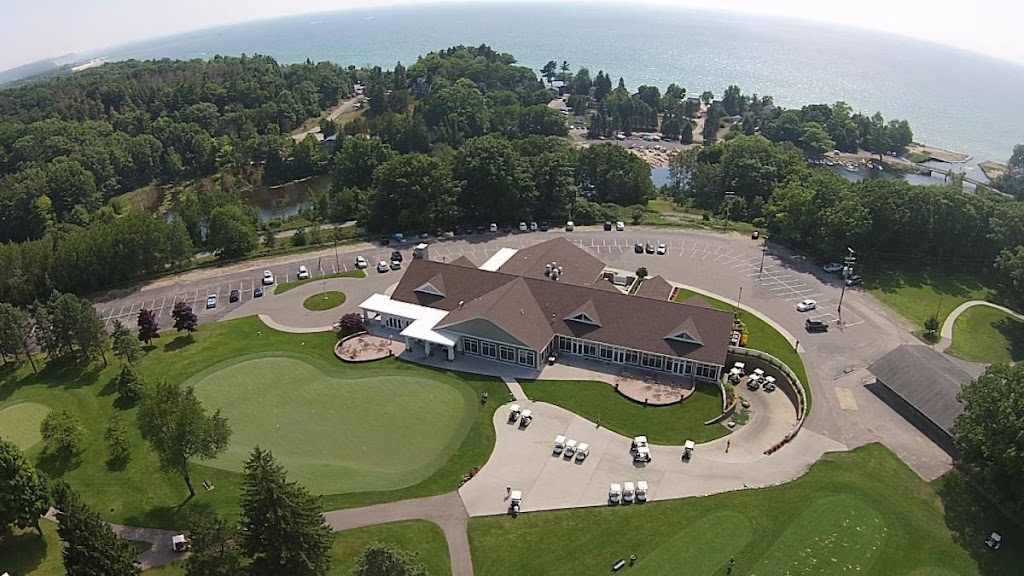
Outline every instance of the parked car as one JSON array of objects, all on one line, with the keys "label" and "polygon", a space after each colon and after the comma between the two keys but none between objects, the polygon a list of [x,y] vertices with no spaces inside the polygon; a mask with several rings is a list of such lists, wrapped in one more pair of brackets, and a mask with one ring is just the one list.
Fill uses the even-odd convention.
[{"label": "parked car", "polygon": [[401,262],[403,261],[403,257],[401,252],[397,250],[396,250],[391,253],[391,258],[389,258],[393,261],[397,261]]},{"label": "parked car", "polygon": [[270,270],[265,270],[263,273],[262,285],[270,285],[274,284],[274,276]]},{"label": "parked car", "polygon": [[758,240],[759,238],[759,231],[756,230],[752,232],[751,237],[752,240]]},{"label": "parked car", "polygon": [[426,239],[430,238],[430,234],[429,231],[423,231],[419,233],[418,237],[421,239]]},{"label": "parked car", "polygon": [[405,239],[404,234],[400,233],[396,233],[392,236],[396,242],[400,244],[405,242]]},{"label": "parked car", "polygon": [[238,289],[232,289],[229,294],[229,303],[234,303],[240,301],[240,293]]},{"label": "parked car", "polygon": [[665,255],[667,252],[667,248],[666,244],[662,243],[659,243],[657,247],[657,254],[660,255]]},{"label": "parked car", "polygon": [[634,252],[640,254],[644,253],[644,247],[643,243],[638,241],[635,245],[634,248]]},{"label": "parked car", "polygon": [[368,268],[368,261],[362,256],[357,256],[355,261],[355,265],[357,269],[364,269]]},{"label": "parked car", "polygon": [[498,232],[498,226],[497,224],[492,222],[489,226],[489,232],[494,233]]},{"label": "parked car", "polygon": [[538,223],[532,220],[529,224],[529,230],[532,231],[537,231],[539,228]]},{"label": "parked car", "polygon": [[604,230],[607,231],[611,231],[612,229],[612,223],[609,219],[604,222]]},{"label": "parked car", "polygon": [[513,229],[511,224],[506,224],[503,229],[504,233],[507,234],[511,234]]},{"label": "parked car", "polygon": [[574,222],[570,220],[571,221],[567,221],[565,227],[565,231],[570,232],[574,230]]},{"label": "parked car", "polygon": [[526,222],[520,222],[519,225],[519,231],[522,232],[526,232],[529,230],[528,226]]},{"label": "parked car", "polygon": [[645,249],[646,253],[651,254],[655,253],[655,247],[653,243],[649,242],[646,245]]},{"label": "parked car", "polygon": [[539,227],[540,231],[545,231],[545,232],[549,230],[549,226],[547,222],[543,221],[539,223]]},{"label": "parked car", "polygon": [[378,273],[384,273],[389,271],[390,269],[388,263],[384,261],[379,261],[377,265],[377,269]]},{"label": "parked car", "polygon": [[453,233],[455,236],[459,236],[463,235],[463,229],[461,225],[459,225],[454,228]]},{"label": "parked car", "polygon": [[796,304],[796,309],[801,312],[809,311],[815,309],[817,305],[816,301],[812,299],[806,299]]},{"label": "parked car", "polygon": [[[478,234],[483,234],[487,231],[486,230],[485,226],[481,225],[476,227],[476,233]],[[495,230],[496,232],[496,228],[495,226]]]},{"label": "parked car", "polygon": [[616,230],[620,232],[624,231],[625,230],[625,226],[624,222],[620,221],[619,220],[616,224]]},{"label": "parked car", "polygon": [[820,320],[812,319],[808,318],[805,322],[805,330],[812,333],[827,332],[828,330],[828,323]]},{"label": "parked car", "polygon": [[206,304],[206,308],[211,309],[216,308],[217,304],[217,294],[211,294],[207,296]]},{"label": "parked car", "polygon": [[401,269],[403,263],[399,260],[392,260],[390,263],[390,269],[393,270],[397,270]]},{"label": "parked car", "polygon": [[253,294],[254,298],[258,298],[263,296],[264,295],[264,291],[262,286],[255,286]]},{"label": "parked car", "polygon": [[847,278],[845,282],[847,286],[854,286],[862,284],[863,282],[862,276],[856,274]]},{"label": "parked car", "polygon": [[310,274],[307,267],[304,265],[300,265],[298,271],[298,276],[297,276],[299,280],[305,280],[310,278]]},{"label": "parked car", "polygon": [[823,270],[827,273],[832,274],[837,274],[843,271],[843,265],[838,263],[833,262],[827,264],[823,266]]}]

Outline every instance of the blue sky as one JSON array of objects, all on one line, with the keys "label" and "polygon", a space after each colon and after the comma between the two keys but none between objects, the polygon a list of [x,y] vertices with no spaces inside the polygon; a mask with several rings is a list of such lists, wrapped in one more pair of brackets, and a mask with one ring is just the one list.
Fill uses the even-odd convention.
[{"label": "blue sky", "polygon": [[[457,2],[461,0],[63,0],[0,0],[0,22],[4,23],[0,37],[0,70],[37,60],[73,52],[83,52],[153,37],[233,23],[305,13],[391,5]],[[1019,39],[1019,26],[1024,20],[1024,0],[972,0],[968,3],[948,0],[858,0],[851,2],[806,0],[648,0],[647,3],[808,19],[908,36],[946,44],[1024,64],[1024,42]],[[621,4],[632,0],[588,0],[588,3],[600,2]],[[481,4],[493,0],[475,0]]]}]

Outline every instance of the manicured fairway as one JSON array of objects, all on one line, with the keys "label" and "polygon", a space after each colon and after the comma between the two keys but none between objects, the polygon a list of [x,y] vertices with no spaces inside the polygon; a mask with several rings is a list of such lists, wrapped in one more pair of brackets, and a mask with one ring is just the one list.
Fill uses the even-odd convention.
[{"label": "manicured fairway", "polygon": [[206,465],[241,472],[244,461],[255,444],[272,451],[292,478],[316,493],[334,494],[403,488],[427,478],[450,457],[471,426],[476,398],[469,390],[460,390],[430,378],[393,375],[339,378],[341,371],[331,375],[299,359],[280,355],[239,359],[211,369],[191,380],[201,401],[211,409],[221,409],[233,431],[229,450]]},{"label": "manicured fairway", "polygon": [[621,396],[610,384],[593,381],[531,380],[521,379],[520,383],[524,391],[530,399],[549,403],[562,407],[629,438],[644,433],[653,444],[682,445],[688,438],[700,443],[710,441],[728,434],[728,429],[720,425],[704,426],[705,422],[721,414],[721,395],[716,385],[700,384],[692,395],[681,403],[659,407],[645,406]]},{"label": "manicured fairway", "polygon": [[[639,558],[628,574],[725,576],[730,558],[736,558],[732,574],[767,576],[790,574],[870,574],[874,575],[1017,574],[1024,563],[1024,549],[1003,547],[997,554],[984,548],[983,541],[988,531],[999,530],[1005,538],[1020,538],[1024,532],[997,514],[967,484],[943,478],[932,489],[883,446],[874,443],[851,452],[825,455],[806,475],[784,486],[673,501],[523,514],[516,518],[505,516],[472,518],[469,526],[475,573],[490,575],[549,574],[584,575],[608,573],[614,561],[635,554]],[[585,553],[566,554],[566,547],[571,541],[585,547]]]},{"label": "manicured fairway", "polygon": [[22,402],[0,409],[0,438],[13,443],[23,450],[29,450],[41,440],[40,425],[50,410],[47,406],[31,402]]},{"label": "manicured fairway", "polygon": [[953,343],[948,351],[957,357],[976,362],[988,363],[1024,361],[1024,321],[991,307],[985,306],[975,306],[966,310],[956,320],[953,330]]},{"label": "manicured fairway", "polygon": [[344,303],[346,299],[345,293],[337,291],[328,291],[316,294],[307,298],[303,303],[304,308],[313,311],[322,311],[334,308]]}]

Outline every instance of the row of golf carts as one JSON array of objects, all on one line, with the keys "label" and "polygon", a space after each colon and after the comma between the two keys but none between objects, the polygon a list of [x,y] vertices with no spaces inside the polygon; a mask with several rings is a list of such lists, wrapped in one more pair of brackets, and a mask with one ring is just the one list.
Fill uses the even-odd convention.
[{"label": "row of golf carts", "polygon": [[518,420],[520,428],[527,428],[532,421],[532,411],[528,409],[522,410],[520,404],[511,404],[508,419],[508,423],[514,423]]},{"label": "row of golf carts", "polygon": [[609,504],[617,504],[621,502],[630,503],[634,501],[643,502],[647,500],[648,486],[647,481],[638,481],[635,483],[628,481],[621,485],[618,483],[611,483],[609,491]]},{"label": "row of golf carts", "polygon": [[[641,435],[633,438],[631,445],[631,451],[634,462],[650,462],[652,459],[650,448],[646,436]],[[685,441],[682,457],[685,460],[689,460],[692,456],[695,446],[695,442],[691,440]]]},{"label": "row of golf carts", "polygon": [[[755,391],[763,387],[764,391],[771,392],[777,388],[775,376],[766,376],[762,369],[756,367],[750,375],[747,381],[746,385],[749,390]],[[729,381],[734,384],[738,384],[745,374],[745,363],[741,362],[735,362],[729,373]]]},{"label": "row of golf carts", "polygon": [[572,460],[574,457],[576,461],[583,461],[589,454],[589,444],[582,442],[578,442],[574,439],[568,439],[563,435],[555,436],[553,454],[562,454],[564,458]]}]

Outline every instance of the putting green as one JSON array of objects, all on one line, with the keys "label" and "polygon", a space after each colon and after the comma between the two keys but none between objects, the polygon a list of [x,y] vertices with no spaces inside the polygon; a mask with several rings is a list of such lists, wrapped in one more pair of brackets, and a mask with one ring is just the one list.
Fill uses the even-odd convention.
[{"label": "putting green", "polygon": [[456,451],[472,424],[478,406],[473,389],[427,378],[399,375],[340,380],[299,359],[275,356],[243,358],[216,366],[190,379],[198,397],[209,410],[221,409],[233,431],[229,448],[218,458],[201,463],[238,472],[255,445],[271,450],[292,478],[316,493],[333,494],[397,489],[419,483],[439,468]]},{"label": "putting green", "polygon": [[[682,573],[696,575],[713,575],[727,565],[730,558],[734,556],[748,544],[753,534],[753,526],[746,516],[737,512],[720,512],[702,518],[678,533],[640,560],[636,566],[637,574],[670,576]],[[702,552],[695,554],[695,549]],[[681,572],[681,566],[686,569]]]},{"label": "putting green", "polygon": [[13,443],[24,451],[29,449],[41,441],[40,425],[51,409],[41,404],[29,402],[22,402],[0,409],[0,438]]},{"label": "putting green", "polygon": [[796,516],[754,568],[753,574],[782,574],[871,573],[872,566],[883,548],[888,533],[882,516],[865,501],[853,495],[840,495],[816,500]]}]

